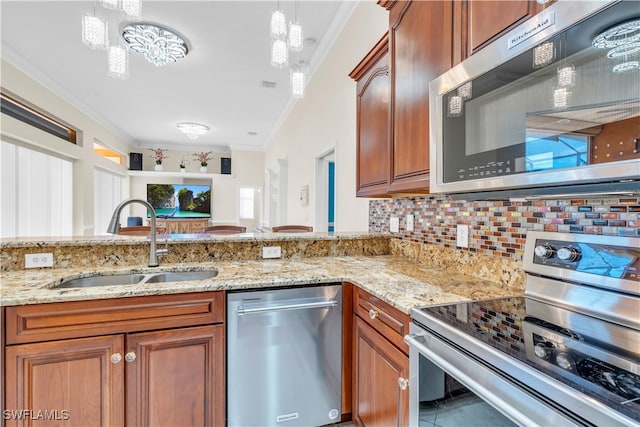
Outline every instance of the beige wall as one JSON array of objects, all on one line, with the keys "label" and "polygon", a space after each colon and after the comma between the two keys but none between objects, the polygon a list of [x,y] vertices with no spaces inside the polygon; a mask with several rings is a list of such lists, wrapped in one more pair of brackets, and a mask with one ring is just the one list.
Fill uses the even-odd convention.
[{"label": "beige wall", "polygon": [[[316,201],[314,195],[318,187],[316,180],[316,157],[335,146],[336,158],[336,231],[366,231],[368,227],[368,199],[356,198],[356,168],[356,84],[348,75],[388,29],[388,12],[373,1],[364,1],[359,4],[307,87],[304,98],[299,100],[267,148],[265,155],[265,164],[269,167],[279,159],[286,159],[288,167],[287,206],[287,222],[316,226]],[[310,197],[308,206],[302,206],[299,200],[300,188],[308,184]]]}]

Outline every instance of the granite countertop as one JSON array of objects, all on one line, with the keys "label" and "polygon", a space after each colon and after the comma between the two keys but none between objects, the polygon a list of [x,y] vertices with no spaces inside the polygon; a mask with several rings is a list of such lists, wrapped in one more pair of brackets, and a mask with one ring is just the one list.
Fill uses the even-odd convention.
[{"label": "granite countertop", "polygon": [[[390,233],[350,232],[316,232],[292,233],[253,232],[226,235],[222,234],[157,234],[158,243],[167,241],[173,244],[181,244],[211,242],[239,242],[244,243],[278,241],[330,240],[340,240],[369,239],[390,236]],[[76,246],[80,244],[101,245],[115,245],[148,244],[149,236],[125,235],[98,235],[96,236],[61,236],[14,238],[0,238],[0,248],[38,247],[42,248],[64,246]]]},{"label": "granite countertop", "polygon": [[[382,255],[373,256],[318,257],[298,259],[224,261],[186,264],[163,264],[156,268],[138,267],[100,268],[87,272],[86,268],[24,270],[4,272],[0,278],[0,305],[7,306],[55,302],[85,300],[207,291],[259,288],[345,281],[351,282],[402,311],[409,314],[411,307],[461,301],[520,295],[523,291],[469,276],[434,269],[401,256]],[[215,278],[207,280],[77,288],[57,289],[52,287],[65,279],[90,276],[96,273],[121,272],[159,272],[171,270],[189,271],[217,268],[219,273]]]}]

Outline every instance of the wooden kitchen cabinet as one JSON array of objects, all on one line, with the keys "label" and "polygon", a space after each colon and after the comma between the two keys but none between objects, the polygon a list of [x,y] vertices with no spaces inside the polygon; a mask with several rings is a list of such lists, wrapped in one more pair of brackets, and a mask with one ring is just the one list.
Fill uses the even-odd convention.
[{"label": "wooden kitchen cabinet", "polygon": [[126,386],[127,393],[126,418],[128,426],[177,426],[181,425],[196,426],[224,426],[225,414],[224,397],[224,325],[216,325],[130,334],[126,338],[126,357],[136,359],[126,364]]},{"label": "wooden kitchen cabinet", "polygon": [[6,347],[6,410],[19,412],[24,409],[33,411],[21,416],[17,415],[6,420],[6,426],[29,426],[33,421],[49,419],[37,425],[94,426],[124,426],[124,360],[117,360],[117,354],[121,359],[124,345],[123,335],[108,336],[17,345]]},{"label": "wooden kitchen cabinet", "polygon": [[408,426],[408,404],[409,394],[408,387],[409,369],[408,348],[402,339],[408,328],[409,316],[359,288],[354,288],[353,374],[353,420],[357,426]]},{"label": "wooden kitchen cabinet", "polygon": [[188,234],[201,233],[206,226],[208,226],[208,219],[157,219],[155,226],[165,228],[167,234]]},{"label": "wooden kitchen cabinet", "polygon": [[388,32],[380,40],[349,75],[357,82],[357,122],[356,195],[360,197],[366,197],[387,196],[389,183],[389,139],[390,135],[389,118],[389,88],[390,90],[388,47]]},{"label": "wooden kitchen cabinet", "polygon": [[[466,26],[468,36],[467,51],[467,55],[472,55],[485,46],[534,15],[543,10],[543,6],[539,4],[534,0],[514,0],[504,1],[482,0],[465,1],[461,11],[463,13],[462,24]],[[466,12],[466,18],[463,16]]]},{"label": "wooden kitchen cabinet", "polygon": [[453,1],[408,1],[390,2],[387,6],[390,12],[389,46],[391,70],[391,110],[390,121],[391,133],[390,178],[389,191],[393,193],[427,193],[429,189],[429,82],[451,68],[453,51]]},{"label": "wooden kitchen cabinet", "polygon": [[[63,416],[62,410],[68,410],[69,426],[120,426],[177,425],[216,426],[224,424],[225,391],[224,374],[224,292],[205,292],[200,293],[33,305],[6,308],[5,398],[6,410],[31,410],[34,415],[39,410],[59,411],[55,415]],[[28,419],[22,421],[10,420],[7,425],[30,425]]]}]

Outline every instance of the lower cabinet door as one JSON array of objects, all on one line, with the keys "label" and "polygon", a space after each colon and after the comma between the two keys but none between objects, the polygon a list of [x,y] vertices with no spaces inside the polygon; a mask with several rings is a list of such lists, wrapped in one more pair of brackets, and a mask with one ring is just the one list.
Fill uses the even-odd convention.
[{"label": "lower cabinet door", "polygon": [[124,364],[123,355],[124,339],[123,335],[108,336],[15,345],[6,347],[5,369],[6,387],[5,392],[6,404],[3,416],[7,426],[55,426],[62,425],[66,427],[103,426],[124,426]]},{"label": "lower cabinet door", "polygon": [[126,354],[127,411],[126,418],[128,426],[223,426],[225,421],[224,346],[224,325],[216,325],[140,333],[127,335]]},{"label": "lower cabinet door", "polygon": [[358,426],[377,427],[404,426],[408,425],[408,394],[407,382],[409,371],[409,364],[408,357],[360,318],[355,316],[353,356],[354,360],[354,390],[353,419]]}]

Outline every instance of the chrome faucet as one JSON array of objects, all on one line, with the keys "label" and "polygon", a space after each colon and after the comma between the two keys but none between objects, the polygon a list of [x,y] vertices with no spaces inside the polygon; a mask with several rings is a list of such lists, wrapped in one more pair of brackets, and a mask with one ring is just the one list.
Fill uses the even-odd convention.
[{"label": "chrome faucet", "polygon": [[112,217],[107,229],[107,232],[113,234],[118,234],[120,227],[119,219],[122,209],[126,206],[132,203],[139,203],[145,206],[150,212],[151,221],[150,226],[150,250],[149,267],[156,267],[159,265],[158,260],[158,255],[163,255],[167,253],[167,249],[157,249],[156,213],[152,205],[146,201],[141,199],[126,199],[119,204],[115,209]]}]

